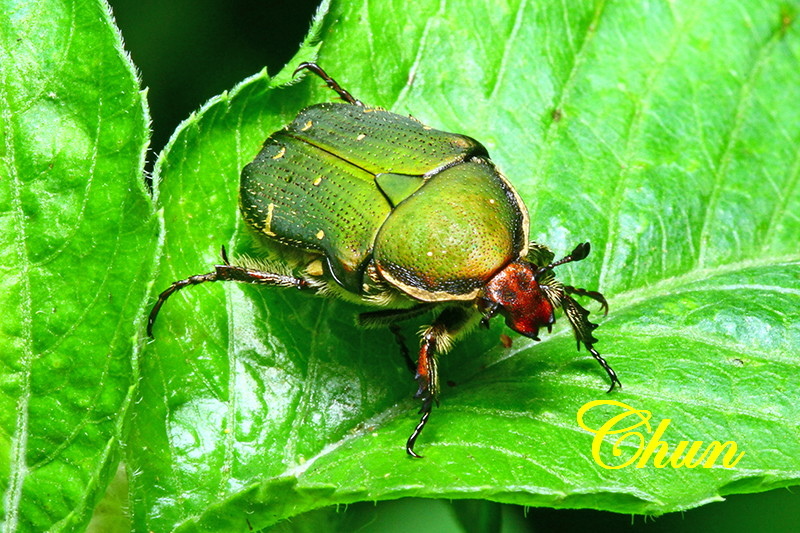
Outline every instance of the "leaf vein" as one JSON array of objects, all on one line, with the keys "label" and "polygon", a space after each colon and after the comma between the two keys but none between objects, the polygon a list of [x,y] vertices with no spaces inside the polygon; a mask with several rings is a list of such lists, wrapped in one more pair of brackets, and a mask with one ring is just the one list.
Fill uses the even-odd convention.
[{"label": "leaf vein", "polygon": [[[789,170],[786,185],[781,194],[775,194],[777,200],[765,232],[766,237],[775,235],[782,221],[787,213],[788,207],[790,200],[797,197],[797,192],[800,187],[800,148],[794,154],[794,160]],[[764,239],[762,246],[762,251],[766,253],[769,243],[768,239]]]},{"label": "leaf vein", "polygon": [[[716,213],[716,209],[720,201],[727,171],[733,159],[734,148],[739,139],[745,120],[745,116],[749,106],[755,82],[773,49],[783,33],[779,29],[774,31],[768,40],[761,46],[753,63],[740,87],[732,126],[727,133],[727,139],[716,163],[712,166],[714,180],[711,192],[706,207],[699,240],[700,247],[697,262],[698,267],[705,267],[709,261],[709,244]],[[738,239],[739,235],[734,233],[734,238]]]},{"label": "leaf vein", "polygon": [[519,5],[516,12],[514,24],[509,36],[506,40],[503,48],[503,52],[499,69],[495,78],[488,100],[492,102],[496,99],[498,91],[502,85],[508,65],[509,57],[514,48],[514,45],[523,22],[523,15],[527,7],[527,0],[522,0]]},{"label": "leaf vein", "polygon": [[638,135],[643,125],[654,89],[657,81],[676,52],[679,43],[684,36],[688,35],[688,30],[693,24],[698,15],[697,12],[678,28],[672,31],[667,51],[659,60],[654,63],[647,76],[642,94],[636,100],[634,112],[625,135],[626,143],[618,176],[614,183],[614,191],[611,197],[612,203],[608,218],[608,231],[598,283],[600,292],[609,284],[609,280],[612,273],[612,263],[615,245],[620,229],[620,216],[624,203],[624,194],[631,176],[631,166],[630,161],[634,158],[635,139]]},{"label": "leaf vein", "polygon": [[[578,50],[573,56],[573,60],[568,74],[555,103],[555,109],[562,109],[573,89],[577,79],[577,74],[584,62],[590,45],[595,34],[606,3],[602,0],[597,5],[591,21],[587,26]],[[542,141],[541,155],[544,160],[552,151],[558,125],[558,121],[551,119]],[[543,161],[535,166],[536,170],[533,180],[534,184],[542,183],[546,166]],[[536,220],[535,211],[535,205],[529,209],[530,220]]]},{"label": "leaf vein", "polygon": [[403,87],[394,102],[392,109],[397,109],[406,98],[412,86],[411,80],[415,78],[422,62],[429,34],[431,34],[433,22],[443,16],[446,11],[447,5],[446,0],[440,0],[438,11],[435,15],[427,20],[418,45],[416,54],[408,74],[407,82]]}]

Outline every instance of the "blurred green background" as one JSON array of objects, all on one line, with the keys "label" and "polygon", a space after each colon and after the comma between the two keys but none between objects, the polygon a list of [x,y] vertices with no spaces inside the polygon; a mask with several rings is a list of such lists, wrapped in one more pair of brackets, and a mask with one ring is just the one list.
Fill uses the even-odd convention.
[{"label": "blurred green background", "polygon": [[179,123],[213,96],[231,88],[238,82],[266,67],[272,76],[294,55],[306,33],[318,4],[318,0],[266,0],[172,0],[165,2],[154,0],[109,0],[112,10],[123,37],[126,48],[140,72],[143,84],[147,89],[153,129],[152,150],[158,154]]},{"label": "blurred green background", "polygon": [[[143,85],[147,88],[153,128],[151,163],[180,122],[209,99],[265,67],[273,75],[294,55],[308,28],[318,2],[306,0],[280,1],[228,0],[172,0],[168,2],[149,0],[110,0],[116,20],[134,62],[140,71]],[[538,509],[504,506],[481,510],[502,521],[505,532],[538,531],[714,532],[763,531],[783,532],[800,531],[800,490],[780,489],[761,494],[731,496],[726,502],[710,504],[698,509],[653,518],[589,511]],[[478,531],[480,520],[470,522],[476,529],[464,530],[449,502],[406,499],[374,505],[366,503],[349,506],[336,524],[337,530],[366,532],[423,531],[430,533],[460,531]],[[282,523],[276,531],[295,531],[293,523]],[[321,513],[319,522],[334,526]]]}]

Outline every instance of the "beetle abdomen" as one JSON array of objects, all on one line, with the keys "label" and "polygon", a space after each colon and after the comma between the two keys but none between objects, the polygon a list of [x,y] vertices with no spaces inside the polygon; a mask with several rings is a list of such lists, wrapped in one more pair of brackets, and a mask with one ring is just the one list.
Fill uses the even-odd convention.
[{"label": "beetle abdomen", "polygon": [[428,301],[473,299],[494,273],[518,257],[527,245],[527,214],[524,206],[510,185],[488,159],[474,158],[430,177],[420,189],[397,206],[381,227],[375,243],[374,258],[379,272],[391,283],[417,299]]}]

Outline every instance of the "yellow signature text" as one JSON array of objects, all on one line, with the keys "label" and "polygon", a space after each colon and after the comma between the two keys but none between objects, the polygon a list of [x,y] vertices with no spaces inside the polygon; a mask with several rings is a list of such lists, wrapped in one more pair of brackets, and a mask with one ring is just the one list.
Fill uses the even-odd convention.
[{"label": "yellow signature text", "polygon": [[[652,416],[649,411],[637,409],[622,402],[611,400],[595,400],[585,404],[577,411],[577,421],[580,427],[594,434],[592,442],[592,457],[597,464],[606,469],[619,469],[633,465],[637,468],[643,468],[650,464],[657,468],[695,468],[699,466],[706,468],[713,468],[722,455],[721,466],[732,469],[745,455],[744,451],[737,453],[737,444],[732,441],[721,442],[713,440],[703,449],[704,441],[680,441],[672,449],[665,438],[672,419],[662,419],[653,431],[650,421]],[[584,420],[584,416],[591,410],[601,406],[609,406],[621,408],[621,412],[609,418],[598,428],[589,427]],[[611,444],[611,453],[617,460],[611,462],[619,464],[608,464],[603,458],[604,446]]]}]

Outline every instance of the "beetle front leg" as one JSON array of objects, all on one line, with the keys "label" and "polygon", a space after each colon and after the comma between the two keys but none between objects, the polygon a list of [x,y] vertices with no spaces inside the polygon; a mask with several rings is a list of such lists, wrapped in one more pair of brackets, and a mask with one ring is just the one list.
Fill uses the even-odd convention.
[{"label": "beetle front leg", "polygon": [[188,286],[207,282],[224,281],[232,281],[255,284],[285,287],[296,287],[301,289],[309,287],[309,282],[304,279],[289,275],[265,271],[230,264],[223,246],[222,251],[223,265],[215,265],[215,271],[205,274],[192,276],[175,282],[160,294],[148,317],[147,332],[148,336],[153,337],[153,327],[159,311],[168,298],[177,291]]},{"label": "beetle front leg", "polygon": [[597,291],[591,291],[581,288],[565,285],[563,288],[566,293],[570,295],[573,294],[588,297],[600,303],[604,315],[608,314],[609,307],[608,303],[603,294]]},{"label": "beetle front leg", "polygon": [[[585,309],[566,293],[561,303],[566,315],[572,326],[577,342],[579,350],[581,342],[606,372],[611,382],[610,387],[607,392],[611,392],[616,386],[622,387],[621,383],[612,367],[607,362],[593,346],[598,341],[591,332],[598,326],[588,320],[589,312]],[[585,295],[591,296],[588,290]],[[601,304],[606,301],[603,297]],[[579,294],[578,290],[573,292]]]},{"label": "beetle front leg", "polygon": [[413,449],[415,443],[427,423],[431,413],[434,401],[438,406],[439,382],[437,364],[437,356],[448,351],[455,336],[464,329],[472,315],[467,308],[459,307],[451,307],[443,311],[431,326],[424,330],[420,349],[415,378],[419,383],[419,387],[415,397],[422,400],[421,413],[421,419],[408,439],[406,447],[407,452],[411,457],[422,458]]}]

